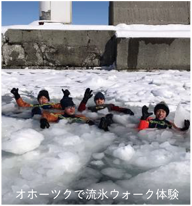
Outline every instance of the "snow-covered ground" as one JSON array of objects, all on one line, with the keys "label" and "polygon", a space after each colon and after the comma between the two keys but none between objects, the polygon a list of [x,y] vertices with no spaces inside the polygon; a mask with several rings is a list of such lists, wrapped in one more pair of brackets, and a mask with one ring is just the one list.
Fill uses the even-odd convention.
[{"label": "snow-covered ground", "polygon": [[[64,71],[54,70],[2,70],[2,163],[2,204],[99,204],[190,204],[190,131],[184,132],[177,132],[173,130],[162,130],[150,129],[138,132],[137,127],[141,114],[141,109],[143,105],[149,106],[149,110],[153,111],[155,104],[164,101],[170,106],[170,113],[168,120],[173,121],[176,113],[176,121],[179,125],[178,118],[182,116],[181,111],[185,112],[187,116],[190,112],[190,73],[186,71],[173,71],[135,72],[96,70],[68,70]],[[21,95],[25,101],[35,103],[38,92],[42,89],[48,89],[52,102],[59,102],[63,95],[61,89],[69,89],[76,105],[78,106],[87,87],[93,88],[94,94],[98,91],[102,91],[106,97],[106,101],[124,107],[130,108],[136,115],[131,116],[114,112],[115,123],[110,128],[110,132],[104,132],[96,127],[85,124],[68,124],[66,120],[62,120],[58,123],[52,124],[49,129],[42,130],[39,126],[39,119],[30,119],[30,109],[18,108],[10,91],[13,87],[18,88]],[[95,120],[101,114],[91,113],[85,110],[84,114]],[[89,100],[88,105],[94,104],[93,98]]]},{"label": "snow-covered ground", "polygon": [[60,23],[51,23],[45,22],[44,25],[39,25],[39,21],[35,21],[28,25],[19,25],[3,26],[1,32],[2,33],[4,34],[8,29],[14,29],[35,30],[111,30],[116,32],[116,37],[119,38],[142,37],[146,37],[173,38],[190,38],[190,25],[175,24],[163,25],[152,25],[136,24],[128,25],[121,23],[123,24],[118,24],[117,26],[107,25],[67,25]]}]

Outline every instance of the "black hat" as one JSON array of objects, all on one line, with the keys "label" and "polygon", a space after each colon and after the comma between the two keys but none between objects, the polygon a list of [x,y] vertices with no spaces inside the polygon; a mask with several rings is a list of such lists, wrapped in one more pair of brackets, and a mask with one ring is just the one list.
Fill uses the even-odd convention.
[{"label": "black hat", "polygon": [[157,111],[157,110],[162,109],[165,111],[166,111],[166,116],[168,116],[169,112],[169,108],[166,103],[162,101],[162,102],[159,103],[155,106],[154,111],[155,115]]},{"label": "black hat", "polygon": [[63,110],[67,107],[71,106],[75,106],[74,102],[73,102],[72,98],[67,97],[63,97],[60,102],[61,106]]},{"label": "black hat", "polygon": [[43,96],[45,96],[48,100],[49,101],[50,101],[49,94],[47,90],[41,90],[38,95],[37,98],[38,102],[40,97],[41,98]]},{"label": "black hat", "polygon": [[105,95],[104,97],[103,93],[99,92],[97,93],[96,94],[94,98],[94,102],[95,101],[99,99],[101,99],[105,100]]}]

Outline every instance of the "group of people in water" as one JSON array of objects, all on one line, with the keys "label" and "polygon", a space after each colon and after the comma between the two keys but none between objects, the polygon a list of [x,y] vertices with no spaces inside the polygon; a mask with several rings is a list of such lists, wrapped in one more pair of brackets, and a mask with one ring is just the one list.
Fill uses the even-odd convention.
[{"label": "group of people in water", "polygon": [[[51,103],[50,100],[49,94],[47,90],[41,90],[37,97],[38,104],[31,104],[24,101],[20,96],[18,88],[13,88],[11,91],[19,107],[32,107],[31,113],[33,118],[34,115],[41,115],[40,122],[40,126],[42,129],[49,128],[51,122],[57,122],[62,119],[65,119],[71,123],[77,122],[78,123],[85,123],[91,125],[97,125],[101,129],[105,131],[109,131],[109,126],[114,123],[112,111],[120,112],[126,114],[133,116],[134,112],[128,108],[124,108],[117,106],[113,104],[107,104],[105,101],[105,95],[101,92],[97,92],[94,98],[95,105],[88,107],[86,105],[88,101],[93,95],[93,91],[88,87],[85,91],[84,96],[78,108],[78,114],[76,114],[75,104],[70,96],[69,90],[62,90],[63,96],[59,103]],[[148,111],[149,108],[145,105],[142,108],[142,115],[138,127],[139,130],[150,128],[164,129],[169,128],[169,129],[173,128],[179,131],[187,131],[190,126],[190,120],[184,120],[184,124],[183,128],[178,128],[174,123],[169,121],[166,119],[169,114],[169,109],[168,105],[164,102],[160,102],[155,106],[154,110],[155,118],[150,117],[153,113]],[[92,112],[97,112],[100,110],[106,109],[110,112],[107,115],[103,116],[97,121],[91,119],[80,113],[86,110],[86,109]]]}]

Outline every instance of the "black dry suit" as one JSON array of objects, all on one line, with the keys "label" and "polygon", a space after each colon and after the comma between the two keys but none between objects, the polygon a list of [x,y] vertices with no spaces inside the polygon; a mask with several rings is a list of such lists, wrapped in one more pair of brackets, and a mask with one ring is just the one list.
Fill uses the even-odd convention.
[{"label": "black dry suit", "polygon": [[97,105],[89,107],[88,106],[88,110],[90,110],[92,112],[96,112],[100,110],[102,110],[106,108],[109,110],[107,111],[111,111],[113,107],[113,105],[111,104],[104,104],[102,105],[98,105],[97,107]]},{"label": "black dry suit", "polygon": [[149,120],[149,128],[153,128],[164,129],[168,128],[171,129],[172,128],[172,124],[167,120],[166,119],[162,120],[160,120],[156,118],[154,119]]}]

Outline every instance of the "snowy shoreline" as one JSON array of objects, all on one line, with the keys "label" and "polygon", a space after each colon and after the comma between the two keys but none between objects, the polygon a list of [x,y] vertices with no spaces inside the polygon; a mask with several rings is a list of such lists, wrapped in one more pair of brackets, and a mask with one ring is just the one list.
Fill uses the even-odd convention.
[{"label": "snowy shoreline", "polygon": [[[113,204],[190,204],[190,131],[183,133],[179,133],[172,130],[146,130],[138,132],[137,127],[141,114],[141,107],[146,104],[153,112],[154,105],[164,100],[169,106],[170,110],[169,120],[173,121],[178,103],[182,106],[184,110],[190,113],[190,72],[174,70],[145,72],[143,71],[135,72],[96,70],[54,70],[2,69],[2,144],[10,148],[9,153],[4,151],[2,155],[2,204],[9,204]],[[13,87],[18,88],[21,95],[26,102],[35,103],[37,94],[42,88],[49,91],[52,102],[58,102],[62,96],[62,88],[70,91],[76,105],[78,106],[87,87],[93,89],[94,93],[101,90],[105,95],[106,101],[113,104],[129,108],[134,111],[135,115],[131,116],[114,112],[115,124],[111,126],[110,132],[105,132],[94,126],[79,124],[67,124],[65,119],[56,124],[51,124],[50,129],[42,130],[39,126],[39,120],[30,118],[30,109],[18,108],[10,91]],[[86,200],[86,194],[83,199],[79,199],[76,191],[81,190],[87,191],[92,189],[98,191],[104,189],[109,198]],[[33,189],[37,192],[38,198],[30,199],[27,193]],[[157,199],[156,191],[164,189],[166,197]],[[100,115],[86,111],[83,113],[91,118],[95,119]],[[22,200],[16,197],[21,189],[26,192]],[[174,190],[179,192],[178,198],[172,199],[170,195]],[[69,198],[65,199],[64,193],[67,189],[71,191]],[[129,199],[121,198],[127,190],[130,194]],[[119,196],[114,199],[113,190],[119,191]],[[54,199],[56,195],[53,190],[62,192],[58,197]],[[17,148],[17,144],[26,150],[21,151]],[[153,195],[149,198],[148,190],[153,191]],[[93,98],[87,103],[91,106],[94,102]],[[41,193],[48,193],[48,196],[40,196]],[[133,195],[140,192],[144,195]],[[22,142],[13,142],[17,140]]]}]

